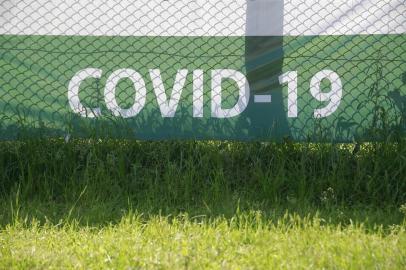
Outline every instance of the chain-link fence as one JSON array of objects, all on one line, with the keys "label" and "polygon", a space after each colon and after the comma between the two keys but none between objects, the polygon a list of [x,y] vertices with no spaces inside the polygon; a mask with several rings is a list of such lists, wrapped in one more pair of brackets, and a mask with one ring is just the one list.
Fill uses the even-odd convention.
[{"label": "chain-link fence", "polygon": [[0,4],[0,114],[1,118],[0,139],[13,139],[25,136],[108,136],[145,139],[181,138],[202,139],[277,140],[286,137],[299,140],[355,141],[403,135],[406,129],[406,7],[404,0],[340,0],[328,1],[306,0],[187,0],[123,0],[119,1],[3,0]]}]

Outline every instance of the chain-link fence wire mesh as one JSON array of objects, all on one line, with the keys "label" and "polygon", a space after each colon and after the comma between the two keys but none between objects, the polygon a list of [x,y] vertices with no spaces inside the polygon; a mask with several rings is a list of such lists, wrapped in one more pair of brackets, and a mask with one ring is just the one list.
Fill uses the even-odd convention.
[{"label": "chain-link fence wire mesh", "polygon": [[160,1],[156,0],[118,1],[5,0],[0,3],[0,93],[1,139],[13,139],[23,136],[108,136],[145,139],[182,138],[201,139],[278,140],[287,136],[299,141],[308,140],[348,141],[378,139],[396,134],[403,136],[406,128],[406,3],[402,0],[356,0],[350,1],[282,0],[223,0]]}]

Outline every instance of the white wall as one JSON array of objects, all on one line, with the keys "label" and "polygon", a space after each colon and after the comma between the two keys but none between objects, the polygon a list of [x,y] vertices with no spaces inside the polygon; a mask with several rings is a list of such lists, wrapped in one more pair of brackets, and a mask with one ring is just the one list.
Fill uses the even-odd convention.
[{"label": "white wall", "polygon": [[272,35],[322,35],[385,34],[389,33],[400,34],[406,34],[406,0],[400,0],[276,0],[118,0],[96,0],[92,1],[76,0],[1,0],[0,7],[0,34],[35,35],[57,35],[160,36],[217,36]]}]

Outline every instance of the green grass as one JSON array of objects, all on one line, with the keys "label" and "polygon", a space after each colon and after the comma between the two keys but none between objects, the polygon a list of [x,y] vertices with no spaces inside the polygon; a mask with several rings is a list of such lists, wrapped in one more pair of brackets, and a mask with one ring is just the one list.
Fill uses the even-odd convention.
[{"label": "green grass", "polygon": [[90,269],[135,269],[139,267],[154,269],[270,269],[280,268],[313,269],[317,268],[346,269],[403,269],[406,265],[406,239],[405,226],[395,226],[385,233],[382,228],[376,228],[375,233],[369,233],[360,225],[353,224],[343,227],[329,224],[319,218],[301,218],[295,215],[286,215],[278,219],[275,223],[269,222],[261,216],[261,212],[253,212],[244,214],[240,213],[230,219],[221,218],[209,219],[198,217],[179,216],[172,218],[159,216],[151,217],[146,222],[140,215],[128,215],[115,225],[110,225],[100,228],[78,227],[74,225],[47,225],[43,226],[33,223],[27,227],[16,224],[6,227],[1,234],[0,243],[1,260],[0,267],[7,269],[12,268],[47,269],[75,268]]},{"label": "green grass", "polygon": [[232,269],[270,269],[279,268],[310,269],[401,269],[406,267],[406,141],[362,144],[359,151],[352,153],[355,145],[327,144],[208,142],[149,142],[105,140],[74,140],[66,143],[62,140],[37,140],[0,143],[0,269],[53,269],[68,268],[91,269],[127,269],[136,268],[159,269],[199,269],[203,268]]}]

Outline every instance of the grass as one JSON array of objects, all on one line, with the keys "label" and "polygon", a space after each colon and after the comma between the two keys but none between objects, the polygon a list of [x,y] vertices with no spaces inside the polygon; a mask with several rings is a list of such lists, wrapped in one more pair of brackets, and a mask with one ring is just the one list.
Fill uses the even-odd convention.
[{"label": "grass", "polygon": [[58,269],[62,268],[83,269],[130,269],[134,268],[163,269],[268,269],[279,268],[310,269],[401,269],[406,267],[406,141],[363,144],[355,154],[351,144],[269,143],[209,142],[150,142],[103,140],[70,140],[38,140],[0,143],[0,269]]},{"label": "grass", "polygon": [[2,255],[0,265],[3,269],[55,269],[70,268],[93,269],[135,269],[139,268],[158,269],[273,269],[278,268],[313,269],[317,268],[348,269],[403,269],[406,265],[406,235],[404,226],[395,226],[385,233],[382,228],[376,228],[375,233],[369,233],[360,225],[352,224],[344,227],[328,224],[323,219],[286,215],[280,218],[275,223],[267,222],[261,215],[261,211],[238,214],[231,219],[220,218],[210,219],[199,217],[178,216],[173,218],[159,216],[151,217],[146,222],[141,215],[127,214],[118,224],[106,226],[102,228],[77,227],[73,225],[49,225],[41,226],[33,222],[27,227],[16,224],[6,227],[2,233],[0,251]]}]

